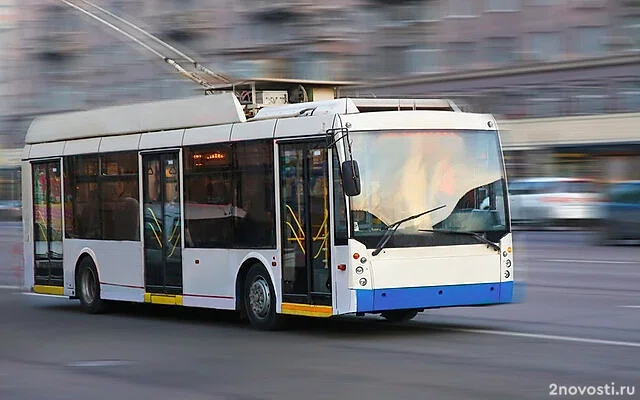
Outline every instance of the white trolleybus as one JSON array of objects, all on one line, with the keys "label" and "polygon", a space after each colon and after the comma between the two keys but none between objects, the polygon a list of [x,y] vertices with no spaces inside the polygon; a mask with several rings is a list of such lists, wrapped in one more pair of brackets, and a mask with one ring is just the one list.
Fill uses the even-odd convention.
[{"label": "white trolleybus", "polygon": [[248,121],[236,97],[232,93],[113,107],[36,118],[28,130],[23,158],[24,244],[26,290],[78,299],[86,312],[100,313],[110,301],[121,301],[238,310],[258,329],[275,329],[287,314],[318,317],[377,314],[391,321],[404,321],[429,308],[504,304],[513,302],[514,266],[505,170],[496,120],[490,115],[462,112],[448,100],[418,100],[340,99],[265,107]]}]

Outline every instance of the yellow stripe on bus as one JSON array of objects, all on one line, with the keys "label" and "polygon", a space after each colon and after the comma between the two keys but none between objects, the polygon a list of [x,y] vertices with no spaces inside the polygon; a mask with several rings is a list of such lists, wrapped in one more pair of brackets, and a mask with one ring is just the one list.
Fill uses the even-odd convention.
[{"label": "yellow stripe on bus", "polygon": [[333,315],[333,310],[331,306],[310,305],[306,304],[286,303],[282,303],[282,313],[285,314],[305,316],[320,317],[329,317]]},{"label": "yellow stripe on bus", "polygon": [[60,286],[35,285],[33,287],[33,292],[36,293],[40,294],[57,295],[61,296],[64,295],[64,287]]},{"label": "yellow stripe on bus", "polygon": [[172,295],[149,293],[144,293],[144,302],[147,303],[166,305],[183,305],[183,295]]}]

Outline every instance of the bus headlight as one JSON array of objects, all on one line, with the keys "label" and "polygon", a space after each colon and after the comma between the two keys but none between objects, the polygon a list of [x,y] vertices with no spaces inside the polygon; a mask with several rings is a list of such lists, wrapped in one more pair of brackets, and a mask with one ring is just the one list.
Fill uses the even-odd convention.
[{"label": "bus headlight", "polygon": [[356,273],[358,274],[362,274],[364,270],[363,271],[363,267],[359,266],[356,269]]},{"label": "bus headlight", "polygon": [[359,282],[361,286],[366,286],[367,282],[367,279],[363,277],[364,278],[360,278]]},{"label": "bus headlight", "polygon": [[507,268],[511,267],[512,263],[510,259],[507,259],[505,262],[505,264]]}]

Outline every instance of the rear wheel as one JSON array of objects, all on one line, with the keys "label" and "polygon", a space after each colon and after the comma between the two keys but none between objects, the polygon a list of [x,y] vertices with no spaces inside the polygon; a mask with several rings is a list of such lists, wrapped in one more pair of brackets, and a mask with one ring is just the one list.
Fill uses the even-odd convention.
[{"label": "rear wheel", "polygon": [[381,313],[382,317],[386,319],[387,321],[397,323],[406,322],[412,319],[417,316],[418,310],[394,310],[392,311],[388,311]]},{"label": "rear wheel", "polygon": [[610,246],[616,244],[615,229],[610,229],[606,226],[600,226],[593,229],[594,241],[595,246]]},{"label": "rear wheel", "polygon": [[100,298],[100,286],[97,271],[93,261],[90,257],[85,257],[81,262],[78,268],[76,279],[76,291],[82,307],[86,312],[94,314],[105,312],[108,304]]},{"label": "rear wheel", "polygon": [[243,297],[246,314],[252,326],[262,330],[273,330],[280,329],[283,325],[283,316],[276,313],[276,298],[275,291],[271,282],[270,276],[263,266],[256,264],[250,268],[245,281]]}]

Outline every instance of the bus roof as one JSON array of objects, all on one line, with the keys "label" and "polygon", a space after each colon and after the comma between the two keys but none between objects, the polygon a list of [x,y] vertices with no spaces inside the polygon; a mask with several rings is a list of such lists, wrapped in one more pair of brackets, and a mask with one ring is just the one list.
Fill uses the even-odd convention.
[{"label": "bus roof", "polygon": [[253,120],[280,118],[309,115],[353,114],[365,112],[386,111],[417,110],[452,111],[460,112],[460,110],[452,101],[445,99],[404,99],[382,98],[340,98],[338,99],[299,103],[265,107],[259,110]]},{"label": "bus roof", "polygon": [[246,121],[245,114],[239,102],[233,93],[221,93],[212,95],[107,107],[90,110],[65,113],[43,116],[35,118],[28,130],[25,139],[25,144],[30,144],[107,136],[123,135],[132,133],[162,131],[184,128],[217,125]]},{"label": "bus roof", "polygon": [[142,133],[159,132],[190,128],[231,124],[268,119],[278,119],[298,117],[343,114],[356,114],[380,111],[423,110],[461,112],[452,101],[444,99],[376,99],[342,98],[337,99],[269,106],[260,109],[255,117],[248,121],[240,103],[233,93],[220,93],[211,95],[172,100],[167,100],[107,107],[86,111],[80,111],[37,117],[32,123],[25,137],[26,145]]}]

